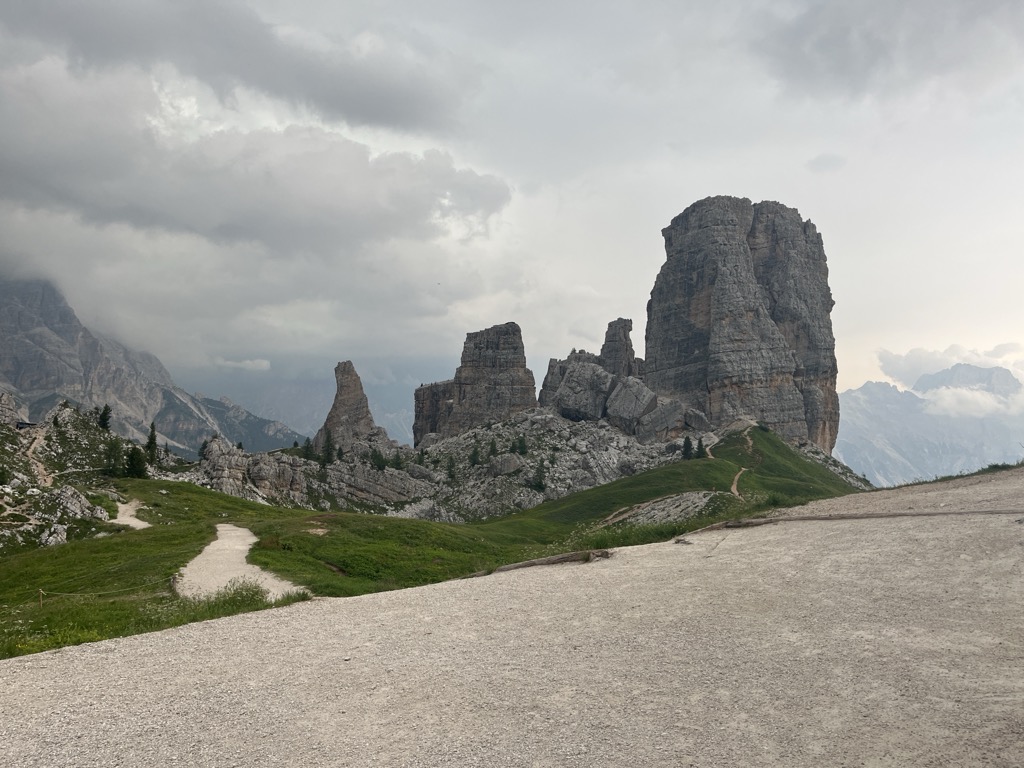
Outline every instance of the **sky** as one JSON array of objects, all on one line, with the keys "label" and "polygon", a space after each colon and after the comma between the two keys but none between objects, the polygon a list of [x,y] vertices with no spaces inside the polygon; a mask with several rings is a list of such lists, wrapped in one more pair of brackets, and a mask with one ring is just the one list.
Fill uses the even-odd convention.
[{"label": "sky", "polygon": [[466,333],[511,320],[519,323],[538,386],[550,359],[580,348],[598,351],[609,320],[632,317],[634,347],[643,355],[646,302],[665,256],[660,230],[696,199],[722,194],[783,202],[817,224],[828,258],[841,391],[875,379],[906,385],[941,362],[999,364],[1024,373],[1024,258],[1024,184],[1024,4],[1014,0],[758,0],[500,3],[465,0],[286,0],[8,0],[0,4],[0,275],[51,278],[88,326],[158,356],[182,385],[270,411],[275,396],[294,425],[302,405],[322,422],[336,361],[353,359],[376,411],[410,411],[416,385],[453,375]]}]

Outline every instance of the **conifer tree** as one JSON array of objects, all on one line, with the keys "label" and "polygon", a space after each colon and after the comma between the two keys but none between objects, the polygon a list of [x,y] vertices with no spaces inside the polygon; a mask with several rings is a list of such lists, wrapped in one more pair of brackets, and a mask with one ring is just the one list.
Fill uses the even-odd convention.
[{"label": "conifer tree", "polygon": [[98,424],[101,429],[105,431],[110,431],[112,411],[109,404],[105,404],[98,417]]},{"label": "conifer tree", "polygon": [[145,452],[147,460],[150,465],[156,465],[157,461],[158,450],[157,435],[155,427],[155,422],[151,422],[149,434],[145,447]]},{"label": "conifer tree", "polygon": [[132,445],[129,450],[125,462],[125,476],[135,478],[145,478],[147,475],[147,467],[146,456],[143,450],[137,445]]},{"label": "conifer tree", "polygon": [[332,434],[329,428],[325,428],[325,433],[320,460],[321,467],[325,467],[335,459],[336,453],[336,447],[335,447]]},{"label": "conifer tree", "polygon": [[707,457],[707,452],[703,442],[702,436],[698,440],[696,452],[696,458],[700,459]]},{"label": "conifer tree", "polygon": [[688,436],[686,436],[683,443],[682,450],[682,456],[684,460],[688,460],[693,458],[693,446],[691,438]]}]

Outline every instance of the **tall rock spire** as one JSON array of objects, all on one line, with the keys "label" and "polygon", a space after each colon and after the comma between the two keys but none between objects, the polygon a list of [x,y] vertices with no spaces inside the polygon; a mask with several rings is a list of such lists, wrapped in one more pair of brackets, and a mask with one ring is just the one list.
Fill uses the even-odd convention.
[{"label": "tall rock spire", "polygon": [[730,197],[711,197],[690,205],[663,230],[667,259],[657,279],[649,300],[644,382],[657,393],[676,398],[705,413],[713,426],[723,425],[741,416],[754,419],[789,439],[808,439],[830,453],[838,430],[839,408],[835,387],[837,371],[830,315],[833,304],[822,242],[812,222],[802,220],[798,211],[771,201],[752,205],[750,200]]}]

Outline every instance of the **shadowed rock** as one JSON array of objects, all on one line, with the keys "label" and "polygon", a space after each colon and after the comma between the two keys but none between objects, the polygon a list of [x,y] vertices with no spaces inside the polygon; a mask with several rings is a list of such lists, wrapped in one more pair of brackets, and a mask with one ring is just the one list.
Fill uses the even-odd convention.
[{"label": "shadowed rock", "polygon": [[424,385],[417,389],[414,396],[415,402],[414,440],[418,446],[429,433],[444,438],[460,434],[474,427],[503,420],[514,414],[537,406],[535,378],[526,365],[526,359],[520,326],[511,322],[467,334],[460,365],[452,380]]}]

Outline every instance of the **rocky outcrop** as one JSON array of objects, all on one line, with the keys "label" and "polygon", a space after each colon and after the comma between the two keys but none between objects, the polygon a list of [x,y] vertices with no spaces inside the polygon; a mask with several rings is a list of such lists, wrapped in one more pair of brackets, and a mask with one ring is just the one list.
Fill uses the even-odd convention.
[{"label": "rocky outcrop", "polygon": [[643,418],[652,412],[657,406],[657,396],[640,380],[631,376],[620,379],[607,399],[604,414],[610,423],[627,434],[632,435],[637,433],[637,429]]},{"label": "rocky outcrop", "polygon": [[643,369],[643,360],[636,358],[631,339],[632,319],[619,318],[609,323],[599,357],[599,364],[612,375],[620,377],[642,377]]},{"label": "rocky outcrop", "polygon": [[10,393],[0,390],[0,423],[9,426],[15,426],[18,422],[27,421],[28,417],[27,410],[20,405]]},{"label": "rocky outcrop", "polygon": [[193,451],[211,434],[218,433],[253,450],[266,450],[291,444],[305,437],[276,422],[262,419],[231,403],[194,396],[177,387],[160,361],[149,353],[134,351],[112,339],[92,332],[82,324],[59,291],[48,281],[0,281],[0,389],[8,389],[28,405],[28,418],[34,422],[63,400],[89,408],[111,405],[113,431],[143,443],[147,439],[150,423],[156,423],[159,441],[178,449]]},{"label": "rocky outcrop", "polygon": [[569,365],[553,398],[552,407],[562,416],[573,421],[595,421],[603,417],[608,399],[616,384],[616,377],[595,363],[578,362]]},{"label": "rocky outcrop", "polygon": [[584,350],[573,349],[565,360],[559,360],[554,358],[550,359],[548,367],[538,398],[538,404],[543,407],[553,406],[556,394],[569,368],[576,363],[599,364],[599,357]]},{"label": "rocky outcrop", "polygon": [[833,302],[827,281],[828,271],[821,239],[811,221],[802,221],[798,211],[770,201],[752,205],[748,199],[714,196],[691,205],[663,230],[667,259],[655,283],[648,306],[644,381],[653,391],[703,414],[716,428],[739,418],[752,418],[788,439],[810,440],[829,453],[835,443],[839,413],[835,384],[837,371],[830,315]]},{"label": "rocky outcrop", "polygon": [[198,470],[192,479],[200,484],[221,492],[255,501],[302,506],[320,506],[330,497],[341,507],[364,504],[379,506],[402,504],[433,495],[436,488],[433,483],[413,477],[410,473],[389,467],[375,469],[360,455],[347,455],[344,460],[331,462],[323,468],[316,463],[282,453],[249,454],[218,438],[209,442]]},{"label": "rocky outcrop", "polygon": [[355,442],[371,438],[387,440],[386,435],[382,429],[376,426],[360,379],[351,361],[338,362],[335,371],[337,387],[335,398],[324,424],[315,437],[313,444],[318,452],[322,450],[328,429],[334,446],[348,452]]},{"label": "rocky outcrop", "polygon": [[537,407],[534,375],[526,366],[525,352],[520,327],[512,322],[467,334],[460,365],[453,380],[420,386],[415,393],[414,439],[417,446],[430,434],[444,438],[460,434],[474,427],[503,420],[518,412]]}]

